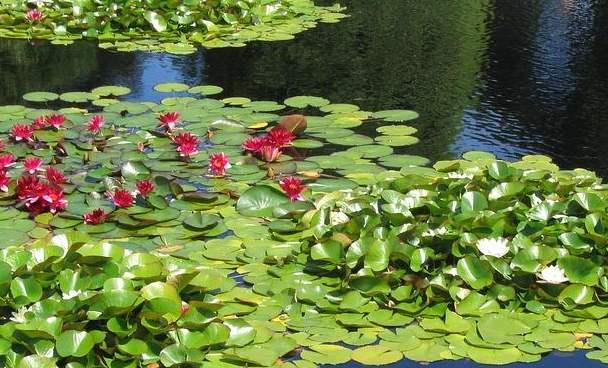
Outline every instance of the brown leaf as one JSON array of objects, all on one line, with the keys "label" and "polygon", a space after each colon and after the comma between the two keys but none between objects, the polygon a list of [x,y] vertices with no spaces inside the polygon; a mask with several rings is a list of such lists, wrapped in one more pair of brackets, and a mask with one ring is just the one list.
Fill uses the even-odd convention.
[{"label": "brown leaf", "polygon": [[299,174],[306,177],[311,178],[316,178],[320,177],[320,173],[317,171],[301,171],[297,173]]},{"label": "brown leaf", "polygon": [[292,132],[294,135],[298,135],[302,133],[306,130],[307,126],[307,122],[305,116],[299,114],[290,115],[286,116],[279,122],[278,126],[279,126],[287,130]]}]

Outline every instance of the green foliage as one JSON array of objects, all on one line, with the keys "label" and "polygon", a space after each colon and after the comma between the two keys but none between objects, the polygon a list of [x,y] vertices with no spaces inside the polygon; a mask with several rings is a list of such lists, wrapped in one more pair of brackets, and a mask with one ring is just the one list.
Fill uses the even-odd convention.
[{"label": "green foliage", "polygon": [[144,50],[149,51],[163,51],[176,54],[188,54],[196,51],[196,44],[210,47],[242,46],[244,42],[255,40],[279,40],[292,39],[293,35],[314,26],[317,21],[335,22],[344,17],[341,6],[323,7],[317,6],[310,0],[268,0],[174,1],[110,1],[74,0],[64,1],[52,0],[41,2],[42,19],[33,21],[27,20],[28,5],[21,1],[5,0],[0,3],[0,37],[48,39],[57,44],[68,44],[80,38],[99,39],[100,47],[124,51]]},{"label": "green foliage", "polygon": [[[284,102],[316,113],[296,120],[304,140],[313,137],[323,144],[323,154],[298,152],[293,146],[277,163],[268,164],[241,151],[241,141],[275,124],[285,106],[275,102],[183,96],[160,104],[121,101],[125,88],[106,86],[86,94],[86,102],[72,102],[86,108],[103,95],[117,98],[101,111],[108,123],[96,137],[83,129],[90,115],[86,110],[67,107],[58,111],[67,116],[66,128],[37,130],[35,143],[6,143],[6,150],[16,156],[18,163],[7,170],[13,180],[22,173],[24,157],[35,156],[67,173],[68,208],[59,214],[45,213],[30,218],[15,196],[13,183],[1,195],[0,306],[8,317],[0,329],[0,364],[7,367],[102,366],[130,366],[145,365],[223,367],[260,366],[313,367],[319,364],[341,364],[351,360],[370,365],[390,364],[404,358],[422,362],[464,358],[488,365],[538,361],[548,351],[593,348],[588,357],[606,361],[605,331],[608,326],[606,259],[608,188],[592,173],[582,169],[562,171],[547,158],[536,156],[509,163],[480,152],[466,153],[463,159],[437,162],[428,168],[424,157],[398,154],[374,146],[367,155],[351,127],[376,122],[382,137],[409,137],[415,130],[379,120],[405,121],[415,115],[408,111],[368,112],[306,96]],[[156,113],[181,111],[180,128],[206,138],[198,153],[188,159],[180,158],[168,136],[156,128]],[[116,209],[102,194],[118,185],[134,190],[134,181],[144,178],[154,181],[155,190],[130,208]],[[12,124],[55,112],[20,106],[1,106],[0,130],[5,142]],[[290,202],[278,188],[276,177],[297,173],[306,179],[305,201]],[[229,153],[233,165],[224,177],[206,175],[208,155],[214,152]],[[214,86],[193,87],[172,83],[156,86],[161,92],[222,93]],[[84,224],[81,216],[96,207],[111,213],[107,221],[99,225]],[[334,139],[355,136],[355,149],[342,150],[327,143]],[[30,94],[31,100],[61,99],[62,95]],[[84,95],[65,95],[64,102]],[[333,170],[349,178],[333,177]]]}]

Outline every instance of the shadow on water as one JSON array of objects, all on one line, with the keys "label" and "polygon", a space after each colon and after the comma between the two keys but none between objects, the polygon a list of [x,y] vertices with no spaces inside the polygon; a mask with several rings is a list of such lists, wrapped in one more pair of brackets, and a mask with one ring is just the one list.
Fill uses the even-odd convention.
[{"label": "shadow on water", "polygon": [[[390,0],[376,1],[346,0],[351,17],[338,24],[320,25],[314,30],[300,34],[294,41],[271,43],[253,43],[244,48],[202,51],[188,56],[135,53],[109,53],[88,42],[79,42],[68,47],[30,44],[24,41],[0,39],[0,104],[21,103],[20,95],[35,90],[63,91],[86,90],[101,85],[121,84],[133,89],[130,99],[159,101],[162,96],[151,89],[158,82],[178,81],[190,84],[217,84],[225,87],[225,95],[277,100],[298,94],[324,96],[335,102],[355,103],[367,110],[413,108],[422,114],[416,123],[422,143],[408,148],[404,152],[422,154],[434,160],[455,157],[466,150],[479,149],[495,152],[500,158],[513,159],[528,153],[548,154],[564,167],[586,167],[608,175],[608,36],[608,3],[604,0]],[[569,367],[578,364],[586,368],[601,367],[599,363],[587,361],[582,352],[550,354],[542,363],[510,367]],[[432,368],[462,368],[481,367],[466,361],[431,363]],[[406,362],[392,367],[417,367],[422,365]]]},{"label": "shadow on water", "polygon": [[[574,368],[577,364],[582,368],[603,368],[605,365],[596,361],[591,361],[586,359],[582,350],[570,353],[566,353],[560,352],[556,353],[552,353],[547,356],[539,363],[524,363],[507,365],[502,367],[511,368]],[[385,368],[483,368],[498,367],[494,365],[486,365],[476,364],[466,360],[459,360],[457,361],[443,361],[427,364],[420,364],[407,361],[381,366]],[[371,366],[366,366],[356,363],[347,364],[336,366],[336,368],[368,368]]]}]

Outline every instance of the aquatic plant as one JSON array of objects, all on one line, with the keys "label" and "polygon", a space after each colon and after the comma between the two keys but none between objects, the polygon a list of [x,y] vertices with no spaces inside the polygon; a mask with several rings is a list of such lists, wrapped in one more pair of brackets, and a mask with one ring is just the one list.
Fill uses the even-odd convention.
[{"label": "aquatic plant", "polygon": [[145,2],[129,0],[118,2],[48,0],[35,2],[5,0],[0,3],[0,37],[50,40],[55,44],[68,44],[79,39],[98,39],[101,47],[121,51],[162,51],[177,54],[188,54],[196,51],[196,46],[213,47],[242,46],[244,42],[255,40],[285,40],[293,38],[294,34],[315,26],[316,22],[336,22],[344,16],[339,5],[328,7],[316,6],[312,0],[275,0],[271,1],[255,0],[229,1]]},{"label": "aquatic plant", "polygon": [[[600,178],[585,169],[561,170],[546,156],[529,156],[510,164],[484,152],[468,152],[462,159],[436,162],[431,168],[426,158],[393,152],[406,142],[415,144],[415,128],[404,124],[418,115],[406,110],[366,112],[353,105],[335,104],[315,96],[296,96],[281,103],[236,97],[217,99],[199,95],[221,93],[221,87],[166,83],[155,88],[172,94],[158,103],[120,100],[129,90],[118,86],[104,86],[88,92],[33,92],[23,96],[31,104],[46,104],[44,109],[15,105],[0,107],[0,137],[4,143],[0,155],[0,286],[5,320],[0,330],[0,363],[13,367],[178,365],[195,364],[205,367],[275,366],[301,368],[344,363],[351,360],[370,365],[388,364],[405,358],[421,362],[465,358],[489,365],[536,361],[552,350],[592,349],[587,357],[608,362],[606,327],[608,322],[606,261],[608,193]],[[267,160],[250,149],[269,142],[282,152],[276,160]],[[16,124],[32,127],[31,139],[11,139]],[[357,127],[372,124],[380,135],[374,137],[357,134]],[[173,127],[158,125],[158,118],[172,112]],[[94,134],[89,128],[92,120],[103,121]],[[281,116],[287,105],[295,109]]]}]

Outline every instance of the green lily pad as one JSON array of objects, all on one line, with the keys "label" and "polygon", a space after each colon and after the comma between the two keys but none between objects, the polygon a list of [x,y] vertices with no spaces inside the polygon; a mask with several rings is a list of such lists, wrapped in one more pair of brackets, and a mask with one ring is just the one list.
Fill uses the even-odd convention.
[{"label": "green lily pad", "polygon": [[377,127],[376,131],[382,134],[392,136],[403,136],[415,134],[417,131],[417,129],[413,127],[405,125],[390,125],[386,126]]},{"label": "green lily pad", "polygon": [[329,100],[320,97],[312,96],[296,96],[286,99],[284,102],[285,105],[295,107],[302,108],[307,106],[318,107],[324,106],[329,104]]},{"label": "green lily pad", "polygon": [[368,346],[362,347],[357,349],[352,352],[352,359],[362,364],[369,365],[385,365],[394,363],[402,359],[403,355],[400,351],[391,351],[388,347],[381,345],[374,345],[372,346]]},{"label": "green lily pad", "polygon": [[49,92],[29,92],[23,96],[23,99],[27,101],[34,102],[47,102],[54,101],[58,99],[59,99],[59,95],[55,93]]},{"label": "green lily pad", "polygon": [[412,145],[418,143],[419,139],[415,137],[407,135],[399,136],[383,135],[375,138],[375,140],[378,144],[396,147]]},{"label": "green lily pad", "polygon": [[237,202],[236,208],[238,212],[246,216],[271,217],[273,213],[273,208],[289,201],[285,195],[273,187],[262,185],[258,185],[244,192]]},{"label": "green lily pad", "polygon": [[174,82],[170,82],[172,83],[161,83],[154,86],[154,90],[158,92],[170,93],[171,92],[185,92],[189,90],[190,86],[187,85],[182,83]]}]

